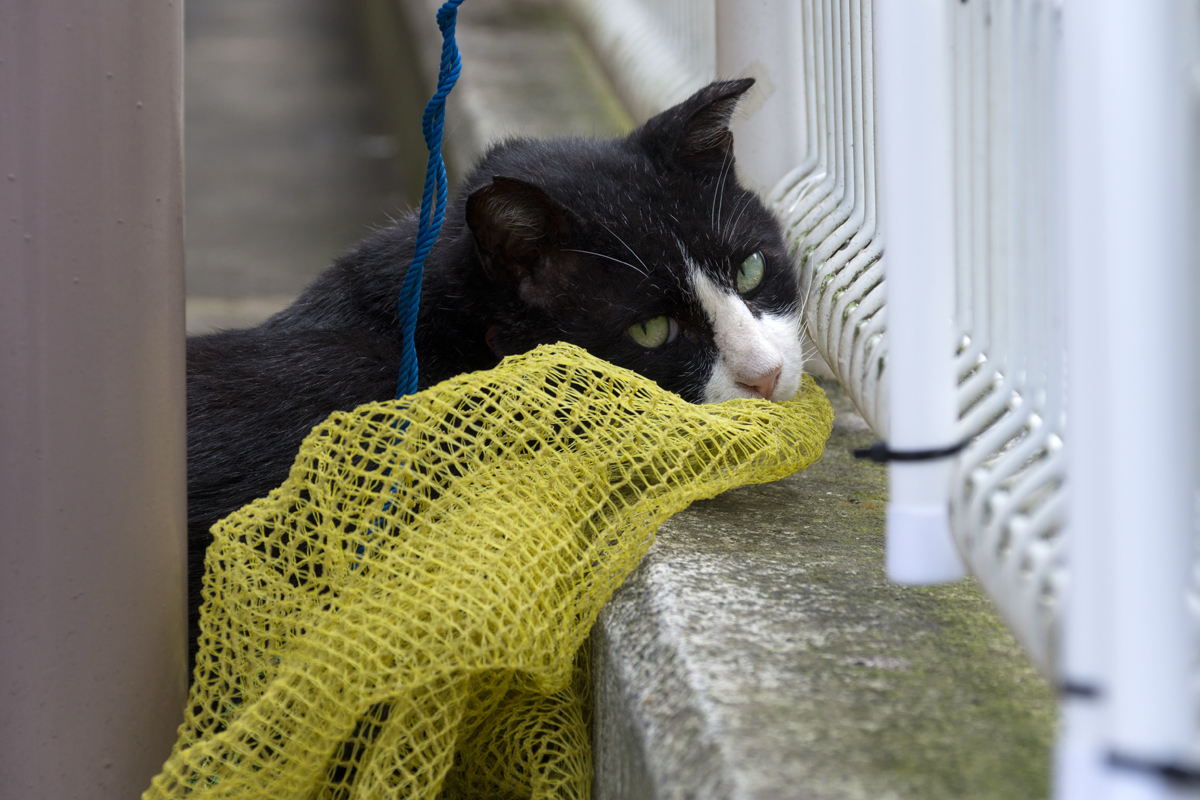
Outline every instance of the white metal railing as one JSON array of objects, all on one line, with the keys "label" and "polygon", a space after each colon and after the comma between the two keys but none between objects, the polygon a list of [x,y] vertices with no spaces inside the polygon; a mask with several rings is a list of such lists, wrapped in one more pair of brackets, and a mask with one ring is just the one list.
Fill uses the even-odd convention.
[{"label": "white metal railing", "polygon": [[1057,0],[952,3],[954,11],[957,296],[956,305],[959,438],[973,440],[959,458],[951,496],[952,527],[967,563],[1036,661],[1051,675],[1055,651],[1058,602],[1064,578],[1062,554],[1065,462],[1063,450],[1065,351],[1060,160],[1058,156],[1060,13]]},{"label": "white metal railing", "polygon": [[1059,746],[1056,794],[1061,797],[1162,798],[1200,794],[1195,685],[1197,677],[1194,592],[1191,615],[1184,599],[1197,563],[1197,388],[1200,326],[1197,322],[1197,261],[1192,221],[1200,207],[1195,175],[1198,131],[1196,77],[1200,61],[1195,43],[1200,27],[1195,3],[1168,0],[1069,2],[1064,12],[1065,159],[1070,381],[1070,560],[1072,585],[1066,609],[1060,675],[1071,690],[1064,699],[1064,724]]},{"label": "white metal railing", "polygon": [[[1064,797],[1167,796],[1176,791],[1154,765],[1197,763],[1195,688],[1200,688],[1195,627],[1200,614],[1200,561],[1190,538],[1198,535],[1196,401],[1200,352],[1199,293],[1186,219],[1200,207],[1200,141],[1200,5],[1182,0],[885,0],[781,0],[771,3],[719,0],[688,5],[693,20],[711,15],[720,23],[711,42],[704,24],[672,28],[698,52],[711,47],[714,55],[677,70],[668,89],[655,85],[643,53],[608,59],[608,67],[642,116],[661,110],[713,76],[766,75],[779,100],[798,112],[736,135],[740,175],[748,148],[786,153],[794,168],[778,170],[757,161],[750,171],[783,224],[808,301],[804,320],[814,343],[869,423],[895,449],[928,449],[968,442],[941,470],[892,470],[891,500],[948,516],[958,551],[1041,670],[1078,690],[1066,700],[1057,794]],[[787,37],[785,48],[759,34],[760,57],[748,68],[751,51],[727,25]],[[1192,622],[1185,617],[1183,580],[1192,572]],[[569,0],[596,16],[610,3]],[[914,276],[947,273],[923,292]],[[881,219],[886,211],[890,233],[885,266]],[[653,16],[652,0],[621,0]],[[875,84],[875,57],[887,66],[880,85]],[[1074,453],[1066,447],[1069,398]],[[1113,772],[1109,756],[1137,767]],[[876,142],[876,106],[886,135]],[[1191,115],[1190,145],[1185,138],[1185,107]],[[1190,80],[1190,108],[1184,100],[1184,75]],[[1069,508],[1075,538],[1065,536]]]},{"label": "white metal railing", "polygon": [[876,186],[870,2],[850,2],[804,1],[799,53],[805,64],[804,98],[808,146],[805,159],[777,182],[767,198],[783,225],[807,295],[806,320],[808,330],[829,367],[849,391],[862,414],[877,432],[887,433],[887,395],[882,382],[886,360],[882,251]]}]

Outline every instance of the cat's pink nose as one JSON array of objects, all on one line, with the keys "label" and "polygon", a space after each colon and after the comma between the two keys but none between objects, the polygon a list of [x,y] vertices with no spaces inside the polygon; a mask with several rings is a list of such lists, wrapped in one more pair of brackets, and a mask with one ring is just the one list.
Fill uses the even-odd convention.
[{"label": "cat's pink nose", "polygon": [[781,373],[781,368],[776,368],[768,372],[745,381],[740,381],[739,385],[757,394],[763,398],[770,400],[777,387]]}]

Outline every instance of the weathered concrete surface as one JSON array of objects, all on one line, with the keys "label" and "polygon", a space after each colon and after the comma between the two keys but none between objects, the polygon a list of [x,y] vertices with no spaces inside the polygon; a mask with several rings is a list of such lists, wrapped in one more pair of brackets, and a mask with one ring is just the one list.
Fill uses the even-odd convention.
[{"label": "weathered concrete surface", "polygon": [[335,257],[406,204],[389,164],[396,145],[384,128],[358,52],[358,21],[350,4],[325,0],[188,0],[185,21],[186,254],[189,332],[254,324],[282,307]]},{"label": "weathered concrete surface", "polygon": [[616,798],[955,798],[1045,798],[1054,720],[1054,697],[971,581],[932,589],[889,585],[882,570],[886,469],[851,458],[849,450],[874,438],[837,385],[825,384],[839,413],[824,459],[802,473],[774,484],[740,489],[691,507],[665,524],[648,556],[605,610],[593,635],[596,719],[597,800]]}]

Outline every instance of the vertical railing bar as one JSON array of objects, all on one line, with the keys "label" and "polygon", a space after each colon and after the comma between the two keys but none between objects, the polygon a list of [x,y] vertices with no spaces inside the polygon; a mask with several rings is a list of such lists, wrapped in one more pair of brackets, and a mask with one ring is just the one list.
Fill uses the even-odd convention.
[{"label": "vertical railing bar", "polygon": [[[854,169],[851,184],[853,206],[850,215],[827,240],[826,251],[828,255],[821,254],[831,269],[841,270],[846,277],[844,283],[846,290],[840,301],[835,303],[832,310],[834,322],[840,324],[840,335],[833,340],[830,350],[839,367],[839,372],[845,374],[850,364],[854,334],[851,305],[857,308],[859,300],[857,291],[852,290],[859,278],[859,269],[841,269],[850,266],[870,243],[876,229],[864,225],[868,210],[866,191],[865,135],[864,131],[863,38],[862,14],[858,2],[853,0],[846,3],[851,33],[850,60],[851,64],[852,150]],[[841,242],[846,234],[852,234],[844,246]]]},{"label": "vertical railing bar", "polygon": [[[845,267],[852,274],[862,273],[856,281],[857,286],[875,287],[861,297],[857,311],[847,320],[843,338],[849,340],[845,347],[849,354],[848,360],[841,359],[841,374],[854,386],[856,399],[864,394],[864,372],[869,370],[868,360],[882,356],[882,344],[869,345],[870,337],[883,330],[883,268],[880,258],[883,242],[878,222],[878,198],[876,186],[876,156],[874,126],[874,96],[873,47],[867,44],[873,41],[872,3],[867,2],[865,8],[859,3],[860,64],[862,77],[861,110],[863,185],[865,213],[861,235],[870,242]],[[872,425],[881,435],[886,436],[886,416],[864,403],[859,407]]]},{"label": "vertical railing bar", "polygon": [[1107,529],[1110,520],[1108,474],[1104,467],[1113,454],[1107,427],[1109,414],[1103,388],[1109,377],[1102,344],[1105,323],[1104,292],[1095,272],[1103,257],[1100,191],[1103,184],[1097,167],[1102,155],[1098,132],[1101,85],[1099,79],[1098,19],[1088,4],[1070,0],[1064,6],[1064,119],[1063,134],[1067,288],[1067,340],[1071,373],[1067,399],[1069,443],[1068,464],[1072,484],[1067,504],[1071,527],[1066,549],[1071,569],[1068,591],[1064,594],[1058,680],[1067,689],[1060,702],[1062,720],[1055,753],[1054,797],[1058,800],[1104,800],[1105,755],[1104,747],[1106,667],[1104,650],[1105,624],[1108,618]]},{"label": "vertical railing bar", "polygon": [[[839,215],[846,214],[845,220],[824,238],[821,245],[814,251],[813,260],[824,263],[823,270],[841,273],[830,286],[828,311],[821,315],[842,328],[842,335],[829,338],[828,358],[838,365],[839,372],[844,374],[848,361],[842,355],[841,343],[846,337],[845,310],[851,302],[857,302],[855,294],[846,290],[856,279],[856,270],[841,269],[855,258],[871,238],[874,229],[864,229],[863,224],[866,214],[863,109],[861,17],[856,3],[848,1],[844,6],[850,33],[850,46],[847,53],[848,113],[852,140],[849,154],[853,167],[846,185],[846,196],[839,209]],[[841,299],[834,299],[840,290],[842,294]]]},{"label": "vertical railing bar", "polygon": [[970,136],[970,83],[972,76],[970,67],[973,57],[969,30],[972,10],[970,6],[959,3],[953,6],[955,34],[954,56],[955,60],[954,79],[955,164],[956,262],[956,302],[955,317],[958,334],[973,329],[972,305],[970,301],[972,290],[970,251],[973,245],[970,226],[960,221],[961,215],[970,213],[972,188],[969,164],[971,150],[968,144]]},{"label": "vertical railing bar", "polygon": [[[1193,323],[1187,252],[1189,218],[1186,203],[1183,64],[1179,5],[1173,0],[1145,0],[1136,4],[1103,0],[1093,5],[1099,18],[1101,102],[1102,240],[1105,246],[1099,272],[1106,291],[1109,417],[1108,433],[1115,457],[1108,462],[1112,500],[1110,559],[1112,626],[1108,641],[1109,741],[1116,757],[1155,764],[1187,762],[1194,731],[1193,711],[1186,703],[1191,645],[1185,604],[1195,512],[1194,502],[1195,394],[1191,337],[1183,334]],[[1178,796],[1167,778],[1134,768],[1117,768],[1112,776],[1113,798]],[[1153,374],[1156,388],[1147,392],[1138,382]]]},{"label": "vertical railing bar", "polygon": [[806,162],[810,159],[815,163],[819,158],[820,137],[818,130],[820,112],[817,103],[817,75],[816,24],[814,19],[813,0],[804,0],[802,24],[805,32],[804,50],[806,89],[806,119],[807,129],[806,134],[808,154]]},{"label": "vertical railing bar", "polygon": [[1035,140],[1036,153],[1032,167],[1031,184],[1036,180],[1041,190],[1036,193],[1037,213],[1033,215],[1031,247],[1037,259],[1031,266],[1032,295],[1030,299],[1032,322],[1031,354],[1034,359],[1036,382],[1030,384],[1038,395],[1035,401],[1049,425],[1054,425],[1056,420],[1046,416],[1052,409],[1050,353],[1053,321],[1051,315],[1052,283],[1059,264],[1050,260],[1053,254],[1051,221],[1055,215],[1055,207],[1051,202],[1053,181],[1046,176],[1053,176],[1053,165],[1048,151],[1055,140],[1049,112],[1052,102],[1052,90],[1055,84],[1051,58],[1052,44],[1047,34],[1049,27],[1046,4],[1041,0],[1037,0],[1031,14],[1031,35],[1037,47],[1037,75],[1033,87],[1033,103],[1035,128],[1038,134]]},{"label": "vertical railing bar", "polygon": [[824,7],[826,0],[812,0],[809,4],[813,19],[812,25],[813,65],[810,87],[814,106],[813,118],[815,126],[813,140],[818,158],[812,174],[818,181],[813,187],[808,180],[801,181],[792,189],[780,204],[782,211],[793,221],[785,232],[788,237],[798,242],[799,251],[795,257],[802,260],[802,281],[806,283],[810,268],[807,257],[807,235],[811,227],[804,227],[811,210],[822,202],[834,186],[831,164],[832,142],[833,133],[831,129],[832,101],[830,94],[830,49],[825,22]]},{"label": "vertical railing bar", "polygon": [[[960,57],[958,74],[960,94],[956,103],[957,118],[962,126],[959,139],[960,157],[958,161],[959,179],[963,188],[956,212],[961,216],[957,226],[959,262],[957,266],[958,293],[957,332],[967,337],[968,344],[960,354],[956,368],[961,378],[969,370],[974,370],[974,375],[959,387],[959,414],[961,418],[968,403],[973,403],[992,382],[992,368],[986,363],[986,306],[978,302],[980,261],[979,250],[986,240],[979,214],[987,206],[982,200],[978,158],[982,149],[977,141],[978,132],[985,129],[978,119],[984,93],[979,90],[981,52],[984,48],[978,21],[981,2],[955,4],[960,38],[955,48]],[[961,422],[959,439],[966,435]]]},{"label": "vertical railing bar", "polygon": [[[876,8],[881,195],[888,240],[889,364],[890,395],[889,444],[894,450],[927,450],[950,445],[955,434],[955,398],[953,309],[954,227],[953,143],[950,12],[943,0],[895,0]],[[945,461],[894,463],[889,467],[890,498],[887,516],[888,576],[901,582],[930,583],[961,577],[962,565],[950,536],[948,510],[951,464]]]},{"label": "vertical railing bar", "polygon": [[1063,148],[1064,80],[1061,0],[1051,0],[1048,4],[1048,34],[1056,44],[1052,50],[1050,71],[1054,78],[1052,85],[1046,89],[1055,96],[1049,114],[1050,138],[1047,147],[1046,174],[1052,176],[1049,203],[1053,211],[1053,219],[1049,224],[1055,232],[1049,239],[1049,260],[1057,266],[1051,283],[1053,294],[1050,303],[1050,312],[1053,316],[1056,334],[1053,347],[1049,349],[1049,388],[1054,399],[1049,411],[1057,429],[1062,430],[1065,418],[1067,396],[1065,374],[1067,346],[1066,319],[1067,298],[1065,288],[1066,279],[1065,216],[1066,199],[1064,187],[1065,176],[1061,165],[1065,163]]},{"label": "vertical railing bar", "polygon": [[1008,112],[1011,102],[1011,64],[1006,9],[1007,3],[992,3],[991,65],[989,95],[991,113],[989,123],[992,141],[989,166],[990,182],[990,250],[986,261],[989,277],[987,301],[991,307],[990,317],[992,324],[990,357],[1005,380],[997,390],[1006,395],[1014,391],[1008,324],[1008,272],[1002,267],[1011,256],[1010,192],[1009,167],[1011,163],[1011,116]]},{"label": "vertical railing bar", "polygon": [[843,144],[840,134],[842,130],[842,109],[840,81],[840,65],[837,14],[833,13],[833,0],[823,0],[822,4],[824,43],[824,63],[825,133],[826,145],[825,162],[828,166],[822,184],[818,202],[812,203],[797,225],[797,229],[803,232],[804,238],[803,250],[807,253],[820,242],[816,232],[818,226],[839,203],[845,175],[840,173],[843,166]]},{"label": "vertical railing bar", "polygon": [[[960,435],[981,434],[960,459],[954,506],[955,529],[976,572],[995,597],[1002,584],[1009,532],[1007,527],[1012,508],[998,488],[1022,462],[1011,449],[997,462],[992,456],[1025,430],[1030,408],[1010,408],[999,421],[992,423],[996,413],[1010,405],[1015,387],[1011,370],[1006,370],[998,386],[993,379],[990,395],[976,405],[959,423]],[[979,207],[992,210],[992,221],[999,212],[1016,223],[1013,193],[1021,188],[1021,182],[1010,179],[1020,162],[1008,148],[1019,144],[1020,138],[1008,135],[1010,121],[1019,116],[1012,95],[1021,85],[1012,79],[1013,59],[1012,15],[993,4],[981,5],[979,12],[988,54],[988,72],[987,109],[1003,119],[1002,123],[993,118],[983,128],[989,131],[1001,130],[1009,147],[993,148],[988,172],[989,179],[976,194]],[[1009,226],[985,223],[988,258],[977,261],[973,268],[982,276],[980,309],[997,300],[988,286],[1010,286],[1018,279],[1011,261],[1020,225]],[[978,339],[992,342],[984,368],[972,385],[972,390],[997,375],[996,368],[1001,359],[995,352],[1002,340],[1011,352],[1013,343],[987,333]],[[1017,448],[1021,454],[1032,453],[1032,445],[1027,438]],[[984,313],[984,320],[996,320],[997,313]],[[1006,89],[1002,94],[996,90],[997,82]],[[1002,46],[996,47],[993,38],[1000,38]],[[985,460],[991,462],[986,469],[980,469]]]},{"label": "vertical railing bar", "polygon": [[816,203],[800,221],[799,228],[805,232],[805,250],[810,251],[820,245],[824,223],[839,206],[844,195],[845,179],[844,103],[842,77],[841,19],[834,6],[834,0],[825,0],[824,7],[826,30],[826,71],[825,75],[827,106],[828,171],[820,202]]},{"label": "vertical railing bar", "polygon": [[972,3],[973,68],[972,73],[973,98],[972,103],[972,184],[974,188],[973,241],[972,265],[976,324],[972,336],[973,342],[984,352],[988,353],[988,372],[994,375],[1000,363],[991,352],[992,336],[988,264],[991,245],[990,218],[991,177],[990,156],[993,147],[988,100],[991,86],[992,43],[986,18],[990,11],[988,1]]},{"label": "vertical railing bar", "polygon": [[[1042,87],[1050,82],[1045,80],[1044,49],[1040,34],[1040,3],[1036,0],[1029,0],[1025,5],[1024,33],[1020,37],[1028,42],[1026,49],[1028,63],[1024,103],[1027,120],[1027,157],[1022,166],[1026,199],[1025,246],[1027,257],[1022,266],[1022,292],[1026,331],[1026,380],[1027,394],[1035,410],[1044,422],[1045,402],[1045,370],[1046,320],[1045,307],[1047,270],[1044,222],[1050,211],[1045,205],[1044,119],[1041,113]],[[1044,423],[1035,436],[1050,431]]]},{"label": "vertical railing bar", "polygon": [[[1196,730],[1188,673],[1194,648],[1184,600],[1193,556],[1195,467],[1195,340],[1188,303],[1195,296],[1189,272],[1185,177],[1184,93],[1178,5],[1166,0],[1129,5],[1117,2],[1083,3],[1073,0],[1064,10],[1068,110],[1066,125],[1070,386],[1072,570],[1064,627],[1062,674],[1065,684],[1090,690],[1070,692],[1063,701],[1064,724],[1057,757],[1056,794],[1059,798],[1162,798],[1184,796],[1185,788],[1168,780],[1164,766],[1187,767]],[[1146,392],[1140,383],[1147,374],[1156,376],[1154,389]]]},{"label": "vertical railing bar", "polygon": [[767,202],[782,218],[790,215],[789,208],[811,183],[813,173],[819,169],[819,151],[820,141],[818,131],[817,77],[812,0],[803,0],[797,10],[801,30],[803,67],[802,78],[804,94],[805,150],[803,160],[786,174],[767,196]]},{"label": "vertical railing bar", "polygon": [[1033,202],[1033,187],[1029,179],[1029,166],[1034,145],[1030,104],[1033,60],[1027,32],[1030,3],[1025,0],[1011,0],[1013,11],[1011,18],[1011,60],[1014,66],[1013,97],[1014,134],[1010,170],[1015,182],[1011,192],[1013,231],[1013,257],[1004,268],[1010,279],[1009,307],[1011,348],[1017,368],[1013,370],[1016,390],[1021,393],[1028,416],[1037,412],[1031,384],[1031,347],[1030,310],[1027,292],[1031,289],[1030,272],[1034,255],[1031,251],[1031,206]]},{"label": "vertical railing bar", "polygon": [[[959,268],[968,280],[971,294],[966,302],[971,309],[970,344],[962,360],[971,365],[979,364],[973,377],[960,387],[960,409],[959,440],[977,434],[993,414],[988,408],[995,402],[977,400],[981,394],[995,395],[996,363],[989,352],[990,332],[987,256],[990,246],[988,212],[990,205],[988,159],[989,148],[987,91],[990,59],[990,39],[985,21],[990,8],[986,0],[968,4],[964,10],[967,17],[970,54],[967,109],[969,128],[966,147],[970,192],[966,209],[959,209],[969,217],[964,225],[970,245],[968,261]],[[961,410],[968,401],[974,403],[975,407],[969,415]],[[982,414],[983,420],[975,421]]]},{"label": "vertical railing bar", "polygon": [[[829,199],[836,203],[809,235],[810,239],[819,243],[810,255],[810,261],[822,264],[822,271],[830,275],[836,270],[837,262],[830,263],[828,259],[850,236],[856,225],[851,218],[856,207],[857,183],[852,165],[857,143],[852,139],[856,117],[854,105],[853,76],[854,49],[853,44],[853,32],[848,4],[838,3],[838,12],[834,17],[834,40],[843,44],[838,48],[839,58],[835,60],[835,85],[839,87],[837,92],[838,158],[834,172],[836,178],[835,191]],[[826,344],[823,354],[832,365],[838,362],[834,346],[836,339],[829,331],[828,326],[839,324],[836,308],[842,286],[835,289],[832,285],[820,295],[819,316],[823,323],[821,337]]]},{"label": "vertical railing bar", "polygon": [[[828,14],[829,0],[819,0],[820,15],[816,22],[821,34],[819,38],[821,61],[825,65],[820,75],[820,96],[822,106],[820,136],[822,143],[821,160],[821,183],[805,202],[793,212],[798,219],[790,229],[789,234],[798,234],[800,256],[803,260],[802,274],[806,279],[817,271],[817,265],[811,255],[815,244],[812,230],[815,224],[812,220],[827,203],[836,188],[835,166],[832,162],[837,152],[834,143],[837,105],[833,96],[832,41],[833,26]],[[825,329],[826,318],[816,312],[817,307],[824,302],[823,277],[813,281],[807,280],[803,282],[814,284],[810,290],[808,309],[810,325],[815,324],[817,331],[814,339],[819,343],[826,340],[827,333]],[[815,291],[817,304],[813,303]]]},{"label": "vertical railing bar", "polygon": [[1033,69],[1031,43],[1027,36],[1029,3],[1022,0],[1012,0],[1011,59],[1014,69],[1013,109],[1014,113],[1012,160],[1009,170],[1015,184],[1010,196],[1013,204],[1013,256],[1005,266],[1010,282],[1010,317],[1011,351],[1019,368],[1013,370],[1017,391],[1021,392],[1026,404],[1027,414],[1034,413],[1035,401],[1032,395],[1030,359],[1032,341],[1030,335],[1031,309],[1029,303],[1031,260],[1035,257],[1031,247],[1031,206],[1034,201],[1028,166],[1032,156],[1032,122],[1029,104]]}]

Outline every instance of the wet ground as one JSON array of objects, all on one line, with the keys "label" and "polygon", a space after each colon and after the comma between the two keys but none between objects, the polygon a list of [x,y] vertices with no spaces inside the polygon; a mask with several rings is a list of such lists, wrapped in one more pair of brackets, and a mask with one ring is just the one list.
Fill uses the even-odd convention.
[{"label": "wet ground", "polygon": [[186,264],[189,333],[254,324],[285,305],[323,268],[371,229],[407,205],[392,163],[396,141],[386,134],[368,77],[356,4],[342,0],[187,0],[185,30]]}]

